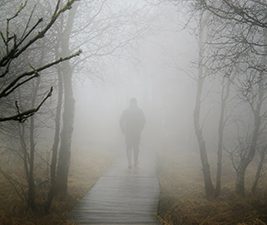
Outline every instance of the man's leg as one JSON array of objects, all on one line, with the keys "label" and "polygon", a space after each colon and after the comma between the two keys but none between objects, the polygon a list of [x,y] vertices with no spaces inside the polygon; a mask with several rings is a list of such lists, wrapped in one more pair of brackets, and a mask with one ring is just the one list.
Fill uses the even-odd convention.
[{"label": "man's leg", "polygon": [[134,166],[137,167],[138,166],[138,162],[139,150],[139,143],[136,143],[134,146]]},{"label": "man's leg", "polygon": [[132,152],[131,154],[132,148],[131,139],[129,135],[125,135],[126,151],[128,163],[128,167],[131,168],[132,166]]},{"label": "man's leg", "polygon": [[132,147],[129,143],[126,144],[127,146],[126,152],[127,151],[128,167],[131,168],[132,166]]}]

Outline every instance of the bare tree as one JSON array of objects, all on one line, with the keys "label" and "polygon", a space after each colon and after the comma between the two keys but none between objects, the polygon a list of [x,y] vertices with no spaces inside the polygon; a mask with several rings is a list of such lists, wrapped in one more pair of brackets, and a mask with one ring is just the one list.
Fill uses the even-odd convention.
[{"label": "bare tree", "polygon": [[[55,65],[68,60],[80,54],[80,51],[70,56],[66,56],[58,59],[47,64],[24,72],[21,72],[17,74],[12,74],[16,71],[12,71],[12,66],[26,51],[38,41],[43,38],[46,33],[52,26],[59,16],[71,7],[71,6],[74,1],[70,1],[61,8],[59,8],[59,1],[50,20],[44,27],[39,30],[39,26],[43,21],[42,17],[36,21],[33,26],[29,25],[32,18],[32,13],[30,16],[25,26],[21,36],[15,33],[10,32],[10,25],[12,21],[18,17],[23,9],[25,8],[26,4],[22,5],[16,13],[11,17],[6,20],[6,27],[5,31],[1,31],[0,34],[2,43],[1,44],[3,47],[1,51],[0,62],[0,67],[1,71],[0,78],[2,79],[2,83],[0,93],[0,98],[2,99],[6,98],[20,88],[26,83],[41,75],[40,74],[41,72]],[[19,103],[16,100],[15,104],[16,108],[16,112],[12,115],[2,115],[0,118],[0,122],[3,122],[13,120],[23,122],[29,117],[35,114],[41,107],[47,99],[51,96],[53,90],[51,87],[50,90],[39,104],[32,108],[27,110],[21,111]]]},{"label": "bare tree", "polygon": [[[35,164],[35,153],[36,153],[34,136],[35,122],[33,115],[40,110],[41,107],[52,94],[53,88],[51,87],[47,94],[43,97],[37,105],[36,104],[39,98],[40,84],[40,78],[43,72],[54,66],[80,55],[80,50],[73,54],[66,55],[58,58],[47,63],[43,63],[43,56],[41,56],[41,62],[37,67],[30,65],[30,70],[24,66],[26,59],[32,59],[38,54],[39,48],[43,52],[45,48],[39,45],[41,40],[45,42],[45,37],[60,16],[70,9],[75,0],[65,2],[61,4],[61,0],[58,0],[51,16],[45,24],[43,17],[34,22],[33,17],[36,8],[35,6],[26,20],[22,15],[22,11],[27,7],[26,3],[21,5],[14,15],[6,19],[5,30],[0,32],[1,37],[0,62],[1,75],[0,76],[1,81],[0,98],[3,100],[1,104],[12,101],[14,97],[18,96],[15,102],[15,113],[11,114],[10,110],[2,111],[6,113],[0,116],[0,122],[12,121],[11,120],[20,122],[19,131],[20,142],[22,153],[22,159],[27,182],[27,193],[26,198],[27,204],[30,209],[35,210]],[[25,20],[25,27],[22,27],[21,30],[15,32],[12,28],[12,22],[20,18],[20,22]],[[29,133],[29,147],[27,143],[27,136],[24,123],[30,116]],[[26,110],[21,110],[28,105],[30,109]],[[18,65],[22,65],[18,69]],[[30,91],[30,95],[26,94]]]},{"label": "bare tree", "polygon": [[265,39],[266,19],[266,3],[263,1],[255,1],[251,0],[243,1],[210,1],[201,0],[197,1],[191,1],[196,9],[210,12],[213,21],[208,25],[212,28],[210,36],[212,37],[207,44],[211,46],[209,49],[209,56],[205,63],[210,68],[214,71],[222,71],[233,68],[239,81],[241,80],[239,87],[242,91],[242,97],[249,105],[253,116],[254,126],[251,136],[251,140],[248,148],[244,151],[237,167],[236,192],[242,195],[245,193],[245,175],[247,167],[254,158],[262,120],[264,97],[265,93],[264,88],[266,68],[266,43]]}]

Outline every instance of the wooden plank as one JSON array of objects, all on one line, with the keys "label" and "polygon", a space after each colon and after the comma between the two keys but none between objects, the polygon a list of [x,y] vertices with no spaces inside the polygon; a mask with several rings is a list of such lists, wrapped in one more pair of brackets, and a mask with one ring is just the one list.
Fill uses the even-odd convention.
[{"label": "wooden plank", "polygon": [[100,224],[105,225],[105,224],[136,225],[149,224],[154,225],[159,224],[157,220],[157,213],[159,194],[159,186],[158,179],[156,175],[155,163],[151,155],[148,157],[144,157],[139,168],[129,170],[123,159],[118,160],[103,177],[100,178],[94,186],[79,204],[75,208],[71,213],[71,217],[77,224],[86,225]]}]

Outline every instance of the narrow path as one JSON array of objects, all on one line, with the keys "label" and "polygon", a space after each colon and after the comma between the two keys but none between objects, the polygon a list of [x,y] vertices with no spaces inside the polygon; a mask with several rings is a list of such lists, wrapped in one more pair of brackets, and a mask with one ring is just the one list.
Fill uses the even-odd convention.
[{"label": "narrow path", "polygon": [[124,158],[117,161],[107,173],[99,179],[95,185],[73,211],[71,215],[74,221],[78,224],[86,225],[89,224],[99,224],[104,225],[115,224],[132,225],[136,224],[149,225],[155,225],[159,224],[156,217],[157,213],[159,194],[159,185],[156,173],[155,160],[151,155],[147,154],[146,156],[141,156],[140,164],[138,168],[129,170],[127,166]]}]

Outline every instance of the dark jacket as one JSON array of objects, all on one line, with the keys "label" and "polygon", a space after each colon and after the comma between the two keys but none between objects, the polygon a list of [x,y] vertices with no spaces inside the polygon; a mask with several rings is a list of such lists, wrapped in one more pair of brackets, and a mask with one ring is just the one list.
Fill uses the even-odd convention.
[{"label": "dark jacket", "polygon": [[145,123],[145,118],[144,114],[142,110],[136,106],[137,107],[130,107],[123,112],[120,119],[120,126],[122,131],[126,136],[131,135],[140,135],[142,130],[143,130]]}]

